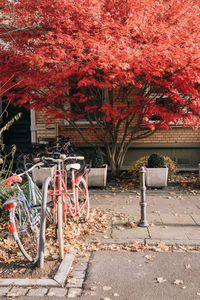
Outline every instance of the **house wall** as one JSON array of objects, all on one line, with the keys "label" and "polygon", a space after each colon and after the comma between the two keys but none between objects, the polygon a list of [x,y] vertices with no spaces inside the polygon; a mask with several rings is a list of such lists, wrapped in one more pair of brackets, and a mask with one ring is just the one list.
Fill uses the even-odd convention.
[{"label": "house wall", "polygon": [[[184,164],[197,166],[200,161],[200,130],[193,130],[189,128],[175,127],[169,130],[157,130],[154,134],[147,138],[134,141],[131,146],[125,158],[123,168],[125,169],[129,167],[132,163],[141,157],[153,153],[160,153],[168,156],[180,165]],[[51,140],[55,140],[57,135],[70,136],[72,143],[90,153],[92,147],[87,144],[76,130],[70,127],[64,126],[63,121],[57,122],[59,123],[45,124],[43,115],[41,113],[37,113],[36,116],[37,138],[37,142],[47,141]],[[79,129],[84,133],[82,134],[87,134],[87,138],[90,142],[95,143],[95,138],[92,133],[87,130],[86,125]]]}]

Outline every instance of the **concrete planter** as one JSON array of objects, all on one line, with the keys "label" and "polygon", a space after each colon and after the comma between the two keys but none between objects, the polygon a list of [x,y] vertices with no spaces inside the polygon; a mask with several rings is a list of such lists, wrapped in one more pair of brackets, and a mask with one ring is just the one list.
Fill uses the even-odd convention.
[{"label": "concrete planter", "polygon": [[48,168],[43,167],[39,168],[36,168],[32,170],[32,173],[33,181],[37,184],[35,185],[42,186],[43,183],[46,177],[50,177],[49,176],[53,178],[54,173],[56,170],[57,166],[56,165],[52,167],[46,167]]},{"label": "concrete planter", "polygon": [[168,169],[167,167],[165,168],[146,168],[145,178],[145,182],[147,187],[163,187],[167,186],[168,176]]},{"label": "concrete planter", "polygon": [[101,168],[91,168],[88,174],[88,186],[103,187],[107,186],[106,185],[107,179],[107,166],[106,164]]},{"label": "concrete planter", "polygon": [[200,178],[200,162],[198,165],[199,175],[199,180]]}]

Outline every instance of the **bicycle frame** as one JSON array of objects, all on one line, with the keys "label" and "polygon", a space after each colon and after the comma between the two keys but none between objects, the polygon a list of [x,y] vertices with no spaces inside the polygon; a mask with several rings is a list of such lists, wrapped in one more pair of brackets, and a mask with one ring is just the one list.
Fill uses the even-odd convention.
[{"label": "bicycle frame", "polygon": [[[32,228],[33,221],[35,216],[35,212],[34,207],[36,210],[36,197],[35,193],[34,184],[31,177],[27,174],[26,174],[28,178],[29,190],[29,201],[27,201],[27,200],[22,189],[21,188],[18,183],[15,183],[16,188],[17,186],[17,191],[15,196],[4,203],[4,209],[7,210],[8,210],[18,205],[18,201],[19,202],[23,203],[28,217],[31,222],[30,223]],[[16,230],[15,229],[14,227],[10,222],[9,227],[9,232],[12,233]],[[19,215],[19,220],[21,220],[21,218]],[[20,226],[20,228],[22,228],[21,224],[19,224]],[[19,212],[20,214],[20,209]]]},{"label": "bicycle frame", "polygon": [[55,220],[55,224],[57,224],[57,202],[58,196],[62,196],[63,214],[63,222],[66,223],[67,213],[68,211],[69,213],[70,219],[77,216],[78,214],[78,207],[76,191],[78,187],[78,184],[77,184],[81,177],[85,177],[83,176],[87,173],[85,172],[84,172],[76,177],[75,174],[75,169],[72,168],[71,171],[72,172],[71,179],[72,188],[70,190],[67,186],[67,177],[68,173],[66,169],[63,168],[63,162],[59,161],[57,167],[57,169],[54,174],[53,179],[53,189],[48,191],[48,195],[52,196],[53,198],[53,212]]},{"label": "bicycle frame", "polygon": [[[16,187],[17,187],[16,195],[15,196],[4,203],[4,209],[7,210],[12,209],[13,207],[18,205],[17,203],[18,201],[24,204],[27,213],[29,217],[31,211],[32,218],[32,220],[30,219],[32,221],[34,217],[35,213],[34,210],[34,206],[36,209],[36,196],[34,186],[32,179],[28,173],[29,172],[34,168],[43,164],[39,163],[24,172],[18,175],[15,175],[8,178],[5,183],[6,186],[11,188],[13,182]],[[19,185],[19,182],[22,182],[22,177],[25,173],[28,179],[29,191],[29,200],[28,202],[26,198],[23,191]],[[12,225],[11,224],[9,230],[12,234],[14,229]],[[42,197],[38,194],[37,195],[38,197]]]}]

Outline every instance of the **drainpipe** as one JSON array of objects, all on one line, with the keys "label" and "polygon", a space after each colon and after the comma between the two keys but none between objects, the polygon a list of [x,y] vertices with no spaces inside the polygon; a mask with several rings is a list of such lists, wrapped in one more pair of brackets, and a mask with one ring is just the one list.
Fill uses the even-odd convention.
[{"label": "drainpipe", "polygon": [[31,143],[36,143],[37,134],[36,121],[35,111],[32,109],[30,111],[31,127],[30,126],[31,134]]}]

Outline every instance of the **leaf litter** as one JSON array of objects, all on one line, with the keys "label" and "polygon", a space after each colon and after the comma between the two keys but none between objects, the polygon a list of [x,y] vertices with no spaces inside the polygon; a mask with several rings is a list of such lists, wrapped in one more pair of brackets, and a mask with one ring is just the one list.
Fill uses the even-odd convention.
[{"label": "leaf litter", "polygon": [[[65,253],[70,253],[75,250],[77,258],[81,256],[87,256],[89,252],[104,250],[118,251],[123,250],[135,252],[145,252],[149,251],[156,252],[179,251],[183,252],[192,251],[200,251],[200,246],[184,246],[180,245],[172,246],[167,246],[164,242],[160,242],[156,245],[145,245],[135,241],[131,243],[115,244],[117,243],[104,243],[96,239],[87,239],[91,235],[95,235],[95,232],[106,233],[105,232],[112,227],[112,211],[107,210],[103,210],[96,208],[92,208],[90,212],[90,217],[87,223],[70,222],[64,226],[64,245]],[[0,277],[5,278],[14,278],[17,271],[18,277],[22,278],[27,277],[27,272],[30,277],[34,278],[34,276],[38,277],[38,273],[33,271],[33,265],[25,259],[19,250],[15,241],[9,236],[7,224],[0,224]],[[46,232],[45,255],[45,269],[48,265],[51,272],[55,271],[56,263],[59,265],[59,246],[57,241],[55,238],[55,227],[53,224],[48,226]],[[146,262],[152,261],[152,255],[146,255]],[[47,278],[48,276],[44,269],[44,274],[39,274],[43,277]],[[134,222],[125,227],[135,227]],[[186,269],[190,268],[188,265]],[[106,234],[103,238],[107,237]]]}]

